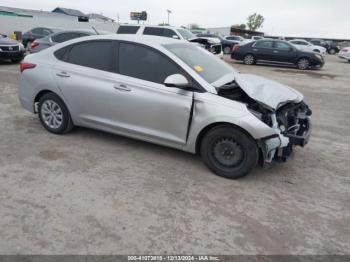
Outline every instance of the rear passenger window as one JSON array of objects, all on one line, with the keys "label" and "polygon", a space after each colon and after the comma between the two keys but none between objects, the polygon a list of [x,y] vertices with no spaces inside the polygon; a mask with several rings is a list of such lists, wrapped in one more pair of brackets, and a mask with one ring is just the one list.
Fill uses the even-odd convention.
[{"label": "rear passenger window", "polygon": [[292,47],[287,43],[283,42],[276,41],[278,42],[275,42],[275,46],[277,49],[288,50]]},{"label": "rear passenger window", "polygon": [[151,27],[145,27],[143,34],[146,35],[162,36],[163,36],[163,30],[164,30],[163,28]]},{"label": "rear passenger window", "polygon": [[52,37],[52,40],[55,42],[60,43],[70,40],[80,37],[80,33],[72,32],[68,32],[70,33],[61,33],[56,35]]},{"label": "rear passenger window", "polygon": [[68,55],[67,62],[70,63],[86,67],[88,67],[100,70],[113,72],[113,56],[114,50],[112,41],[88,41],[90,42],[85,42],[73,45]]},{"label": "rear passenger window", "polygon": [[170,29],[164,28],[163,31],[163,36],[166,37],[173,38],[173,36],[179,36],[175,33],[176,32]]},{"label": "rear passenger window", "polygon": [[137,26],[120,26],[117,31],[117,34],[136,34],[138,30],[141,27]]},{"label": "rear passenger window", "polygon": [[146,47],[138,45],[126,43],[120,43],[119,48],[119,73],[128,76],[161,84],[163,84],[165,79],[170,75],[180,73],[178,66],[169,59],[163,55],[156,51]]},{"label": "rear passenger window", "polygon": [[267,48],[272,48],[273,44],[273,42],[271,41],[257,41],[254,46],[254,47]]}]

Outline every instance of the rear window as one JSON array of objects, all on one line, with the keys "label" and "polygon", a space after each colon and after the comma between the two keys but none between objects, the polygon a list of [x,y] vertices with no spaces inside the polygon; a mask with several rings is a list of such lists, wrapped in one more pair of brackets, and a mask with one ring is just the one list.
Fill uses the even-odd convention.
[{"label": "rear window", "polygon": [[163,30],[164,30],[163,28],[151,27],[145,27],[143,34],[146,35],[162,36],[163,36]]},{"label": "rear window", "polygon": [[254,46],[256,47],[265,48],[272,48],[273,44],[273,42],[271,41],[257,41]]},{"label": "rear window", "polygon": [[60,43],[73,39],[78,38],[82,35],[80,33],[76,32],[66,32],[68,33],[63,33],[57,34],[53,36],[52,37],[52,41],[57,42],[55,43]]},{"label": "rear window", "polygon": [[89,41],[71,45],[58,50],[54,54],[56,58],[65,62],[82,66],[105,71],[113,72],[113,68],[114,58],[113,54],[114,52],[114,45],[112,41]]},{"label": "rear window", "polygon": [[136,34],[138,30],[141,27],[137,26],[120,26],[117,31],[117,34]]}]

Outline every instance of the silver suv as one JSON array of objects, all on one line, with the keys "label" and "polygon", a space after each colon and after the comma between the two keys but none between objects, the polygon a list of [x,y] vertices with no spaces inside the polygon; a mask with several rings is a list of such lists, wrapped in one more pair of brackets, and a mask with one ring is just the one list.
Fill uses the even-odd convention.
[{"label": "silver suv", "polygon": [[303,146],[307,143],[311,129],[310,115],[311,111],[303,101],[303,96],[297,91],[287,86],[253,75],[241,74],[217,57],[198,46],[171,38],[122,35],[104,35],[81,38],[62,43],[38,53],[27,56],[21,66],[21,73],[19,89],[19,98],[23,107],[33,113],[37,113],[42,124],[50,133],[61,134],[70,131],[75,125],[88,127],[163,145],[194,153],[199,153],[209,168],[218,175],[230,178],[237,178],[248,174],[260,159],[262,163],[269,163],[274,159],[285,160],[291,153],[295,145]]}]

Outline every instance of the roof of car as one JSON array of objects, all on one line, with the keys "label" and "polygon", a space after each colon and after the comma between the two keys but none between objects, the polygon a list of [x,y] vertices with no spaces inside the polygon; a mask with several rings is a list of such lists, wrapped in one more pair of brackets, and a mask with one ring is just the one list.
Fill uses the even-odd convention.
[{"label": "roof of car", "polygon": [[85,37],[84,36],[84,40],[97,40],[102,39],[119,40],[130,41],[140,43],[149,44],[147,45],[157,44],[162,45],[166,44],[179,43],[188,43],[187,41],[176,39],[166,37],[156,36],[145,35],[125,34],[110,34],[108,35],[96,35]]},{"label": "roof of car", "polygon": [[180,27],[171,26],[167,26],[151,25],[147,24],[145,25],[129,24],[122,24],[119,26],[126,26],[141,27],[150,27],[161,28],[174,29],[178,30],[176,29],[183,29],[188,30],[188,29]]}]

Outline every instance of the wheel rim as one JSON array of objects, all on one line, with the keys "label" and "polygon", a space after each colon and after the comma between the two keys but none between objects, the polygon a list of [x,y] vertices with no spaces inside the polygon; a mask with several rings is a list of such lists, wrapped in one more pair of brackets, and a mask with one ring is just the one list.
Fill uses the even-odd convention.
[{"label": "wheel rim", "polygon": [[227,54],[229,54],[231,52],[231,48],[229,47],[225,47],[224,49],[224,53]]},{"label": "wheel rim", "polygon": [[245,63],[249,65],[252,65],[254,62],[254,57],[251,55],[247,55],[244,60],[245,60]]},{"label": "wheel rim", "polygon": [[220,164],[226,167],[235,167],[239,165],[243,160],[244,155],[242,147],[233,139],[231,138],[224,138],[217,141],[216,142],[213,147],[213,151],[212,152],[215,160]]},{"label": "wheel rim", "polygon": [[335,54],[335,50],[333,49],[331,49],[330,52],[330,54]]},{"label": "wheel rim", "polygon": [[309,64],[308,60],[304,59],[301,59],[298,64],[300,69],[304,69],[308,68]]},{"label": "wheel rim", "polygon": [[63,121],[63,115],[62,111],[60,107],[57,103],[52,100],[47,100],[45,101],[44,101],[41,107],[41,113],[42,119],[47,126],[53,129],[57,129],[62,125]]}]

